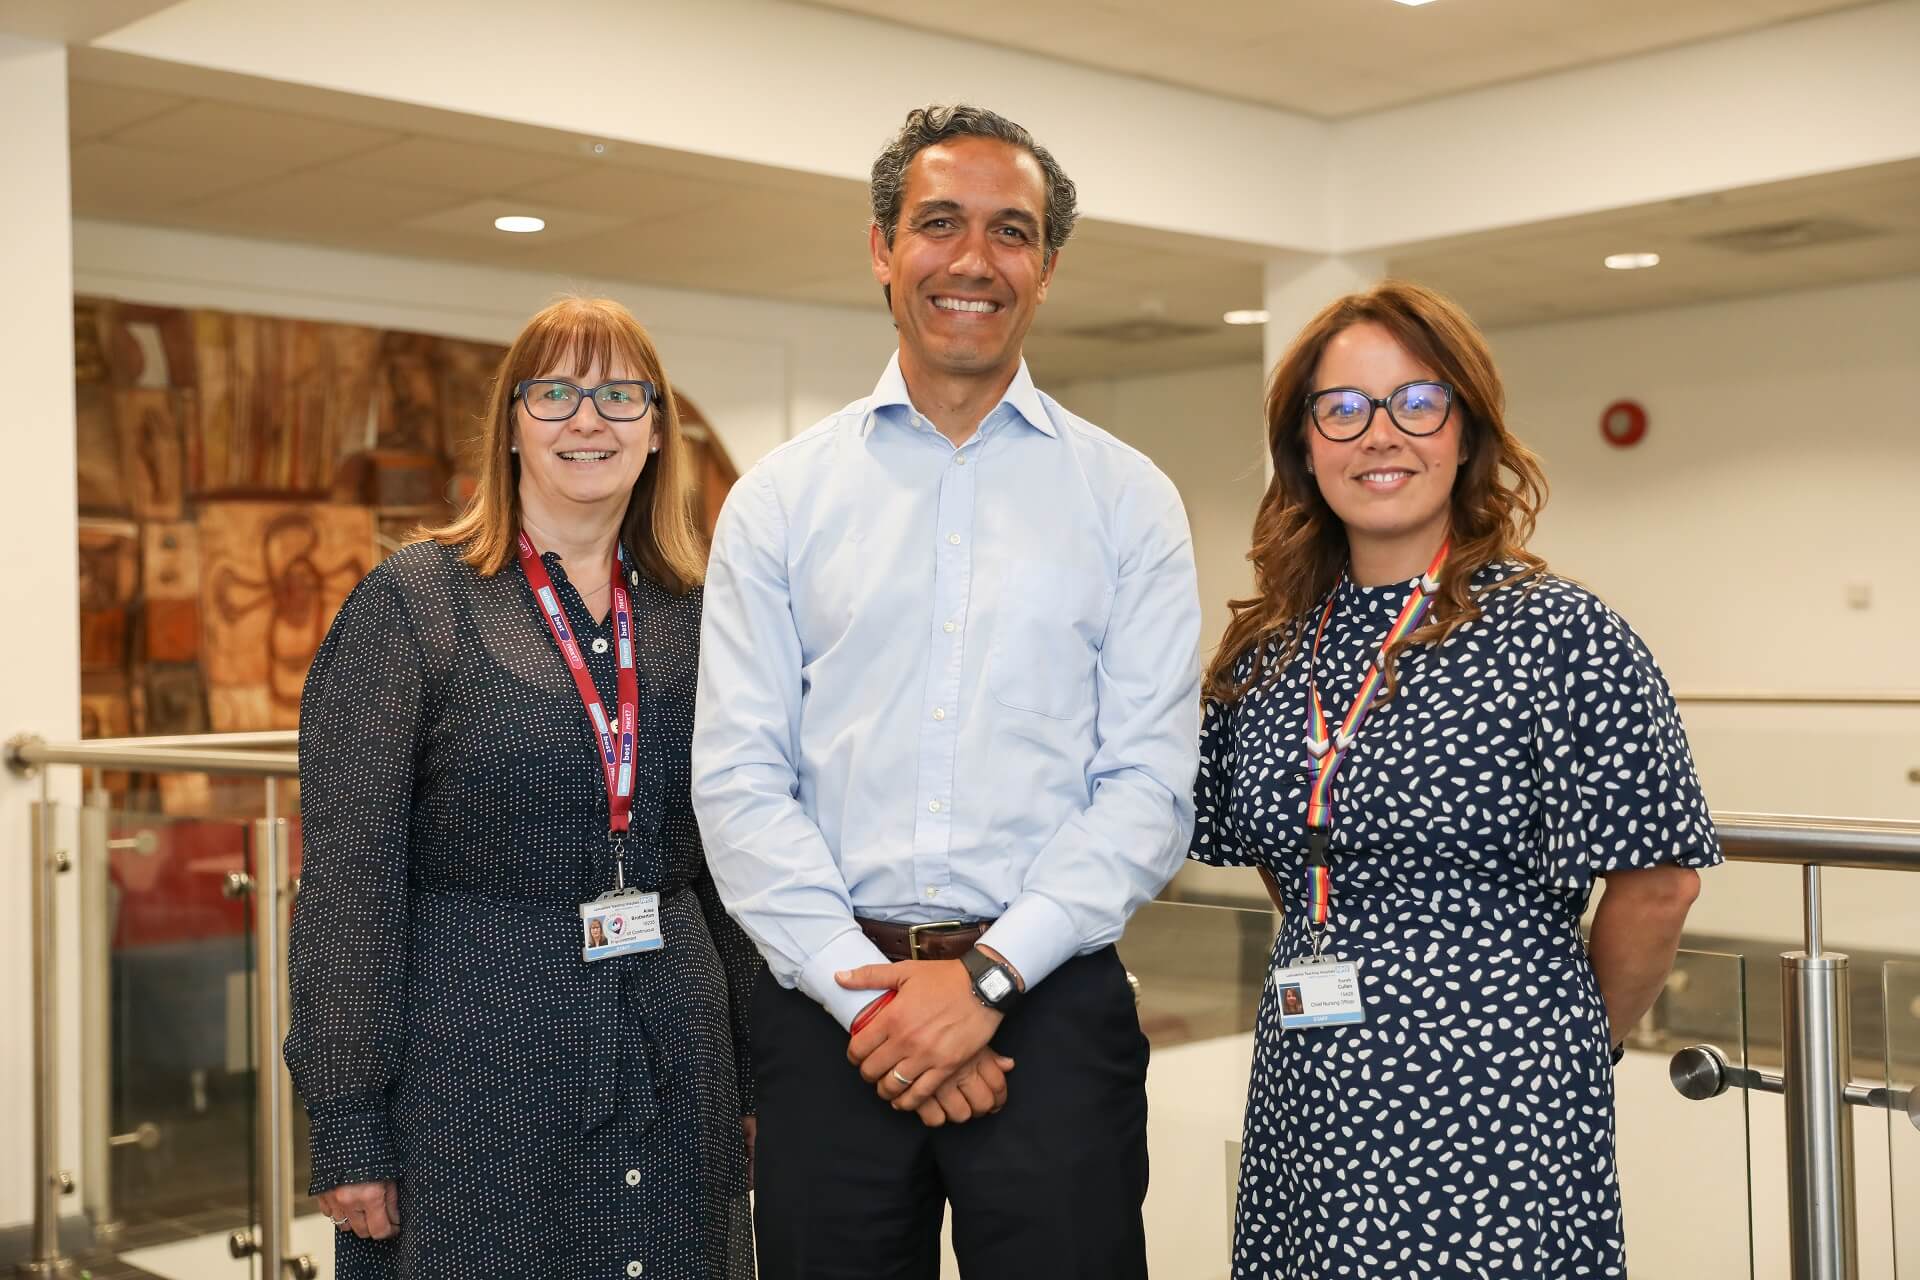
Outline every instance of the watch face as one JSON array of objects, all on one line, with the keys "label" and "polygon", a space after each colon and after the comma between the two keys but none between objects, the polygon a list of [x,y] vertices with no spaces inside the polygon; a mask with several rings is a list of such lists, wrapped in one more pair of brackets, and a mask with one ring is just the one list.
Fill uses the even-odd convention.
[{"label": "watch face", "polygon": [[1014,988],[1011,979],[1003,969],[995,968],[984,973],[980,978],[977,985],[980,992],[990,1003],[997,1004],[1008,996]]}]

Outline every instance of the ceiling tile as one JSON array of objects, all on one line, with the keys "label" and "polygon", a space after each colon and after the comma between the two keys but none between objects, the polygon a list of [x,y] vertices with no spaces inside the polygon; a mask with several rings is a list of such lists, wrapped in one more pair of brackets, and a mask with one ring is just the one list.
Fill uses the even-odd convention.
[{"label": "ceiling tile", "polygon": [[815,5],[1328,118],[1410,103],[1430,97],[1861,4],[1873,0],[1607,0],[1457,0],[1415,8],[1374,0],[1217,0],[1179,8],[1173,22],[1164,0],[991,0],[960,6],[947,0],[800,0]]},{"label": "ceiling tile", "polygon": [[166,152],[218,155],[234,166],[261,172],[285,172],[373,149],[399,140],[400,134],[359,124],[274,111],[232,103],[201,100],[118,132],[115,141],[127,146]]},{"label": "ceiling tile", "polygon": [[144,89],[75,80],[70,85],[68,109],[70,137],[76,141],[96,139],[119,129],[156,116],[185,104],[189,100],[177,95]]},{"label": "ceiling tile", "polygon": [[391,183],[375,184],[305,171],[252,185],[195,203],[190,207],[204,212],[210,224],[246,233],[280,237],[309,234],[334,228],[362,230],[381,227],[443,211],[458,203],[460,197],[443,191],[405,187]]},{"label": "ceiling tile", "polygon": [[[617,217],[587,213],[511,197],[489,197],[442,207],[397,221],[412,230],[444,233],[515,244],[538,248],[560,241],[572,240],[607,231],[625,221]],[[540,217],[547,223],[543,231],[527,235],[499,231],[493,226],[495,219],[509,214]]]},{"label": "ceiling tile", "polygon": [[588,168],[579,157],[526,151],[466,141],[414,135],[320,167],[317,171],[366,183],[397,183],[417,187],[430,187],[472,196],[502,193],[533,184],[556,184]]},{"label": "ceiling tile", "polygon": [[642,170],[628,167],[603,166],[573,171],[556,180],[543,180],[508,189],[508,193],[530,195],[554,206],[616,216],[632,221],[650,221],[673,217],[761,193],[742,187],[674,173]]},{"label": "ceiling tile", "polygon": [[71,177],[74,211],[79,216],[139,219],[151,213],[244,187],[257,176],[213,153],[162,153],[105,142],[87,142],[74,147],[71,153]]}]

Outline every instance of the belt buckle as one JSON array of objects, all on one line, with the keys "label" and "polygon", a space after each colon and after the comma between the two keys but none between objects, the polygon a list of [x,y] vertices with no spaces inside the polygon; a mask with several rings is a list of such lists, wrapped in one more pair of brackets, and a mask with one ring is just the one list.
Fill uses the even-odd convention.
[{"label": "belt buckle", "polygon": [[913,960],[921,960],[920,941],[922,933],[940,934],[961,932],[976,927],[977,922],[963,919],[950,919],[911,925],[907,928],[909,947],[909,958]]}]

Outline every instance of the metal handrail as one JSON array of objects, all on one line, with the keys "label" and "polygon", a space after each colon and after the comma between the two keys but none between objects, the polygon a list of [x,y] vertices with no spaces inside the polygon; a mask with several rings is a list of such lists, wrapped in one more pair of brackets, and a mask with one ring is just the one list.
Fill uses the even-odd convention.
[{"label": "metal handrail", "polygon": [[1736,689],[1732,690],[1677,692],[1673,695],[1676,701],[1683,703],[1751,705],[1876,706],[1920,706],[1920,691],[1906,690],[1882,691],[1816,690],[1794,691],[1790,690]]},{"label": "metal handrail", "polygon": [[1712,814],[1723,853],[1732,861],[1873,870],[1920,871],[1920,822],[1734,812]]},{"label": "metal handrail", "polygon": [[[271,778],[299,776],[298,749],[276,751],[244,749],[267,735],[218,735],[220,737],[249,740],[226,748],[217,744],[188,746],[156,745],[154,740],[128,739],[106,739],[54,744],[35,737],[18,738],[7,744],[6,761],[15,772],[27,773],[46,765],[60,764],[94,768],[154,772],[189,772]],[[289,733],[289,747],[296,742]]]}]

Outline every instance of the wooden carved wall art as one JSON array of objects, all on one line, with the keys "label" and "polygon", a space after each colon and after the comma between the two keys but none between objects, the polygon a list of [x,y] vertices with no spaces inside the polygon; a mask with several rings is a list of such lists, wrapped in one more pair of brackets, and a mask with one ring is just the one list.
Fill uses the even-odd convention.
[{"label": "wooden carved wall art", "polygon": [[[78,420],[83,724],[88,736],[156,735],[294,727],[307,667],[342,600],[371,566],[421,527],[450,520],[474,490],[471,462],[502,346],[366,327],[81,297],[74,315]],[[703,414],[682,395],[703,526],[710,532],[736,471]],[[171,811],[204,807],[210,793],[203,779],[180,777],[135,782]]]},{"label": "wooden carved wall art", "polygon": [[207,649],[204,661],[212,727],[217,732],[297,727],[300,696],[307,669],[342,601],[374,563],[373,513],[364,507],[269,503],[219,503],[202,506],[199,523],[204,589],[202,604]]}]

